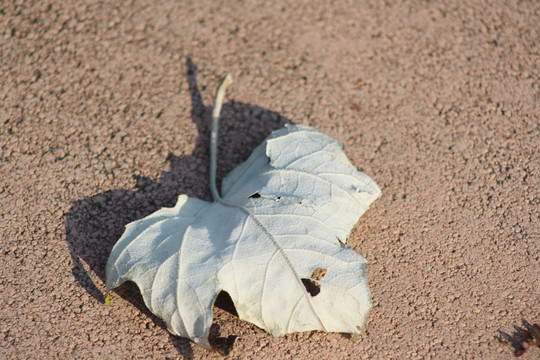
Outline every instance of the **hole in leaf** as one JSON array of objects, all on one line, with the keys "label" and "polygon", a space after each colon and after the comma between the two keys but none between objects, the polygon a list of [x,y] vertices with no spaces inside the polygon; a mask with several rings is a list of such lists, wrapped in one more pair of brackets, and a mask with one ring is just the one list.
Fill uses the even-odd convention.
[{"label": "hole in leaf", "polygon": [[304,278],[301,279],[301,280],[307,292],[313,297],[314,297],[320,293],[320,286],[317,282],[310,279]]},{"label": "hole in leaf", "polygon": [[226,311],[235,316],[238,316],[234,303],[231,298],[229,294],[225,291],[221,291],[218,295],[214,303],[214,305]]},{"label": "hole in leaf", "polygon": [[326,275],[326,271],[328,270],[321,268],[316,268],[312,273],[310,277],[314,280],[320,280]]},{"label": "hole in leaf", "polygon": [[261,196],[258,192],[256,192],[254,193],[247,198],[249,198],[253,199],[258,198],[262,197]]}]

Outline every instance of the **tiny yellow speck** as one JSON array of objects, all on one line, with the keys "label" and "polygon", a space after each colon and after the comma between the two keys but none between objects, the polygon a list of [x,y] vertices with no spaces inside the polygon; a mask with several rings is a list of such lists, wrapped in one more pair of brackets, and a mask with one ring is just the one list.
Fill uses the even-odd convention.
[{"label": "tiny yellow speck", "polygon": [[106,305],[110,305],[111,300],[110,298],[110,294],[108,291],[105,296],[105,300],[104,300]]}]

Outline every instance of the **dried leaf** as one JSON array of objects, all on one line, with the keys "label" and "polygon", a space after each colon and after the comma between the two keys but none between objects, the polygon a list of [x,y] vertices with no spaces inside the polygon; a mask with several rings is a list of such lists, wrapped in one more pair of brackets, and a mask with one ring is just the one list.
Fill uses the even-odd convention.
[{"label": "dried leaf", "polygon": [[159,210],[143,219],[128,224],[124,234],[112,250],[107,266],[107,291],[129,280],[136,283],[148,308],[165,321],[171,333],[188,338],[204,348],[211,348],[208,336],[213,317],[212,306],[218,294],[223,290],[229,294],[241,319],[251,322],[275,336],[301,331],[316,330],[361,334],[371,305],[370,294],[365,273],[366,260],[355,251],[344,245],[352,227],[380,193],[379,187],[366,175],[357,171],[347,158],[339,143],[309,127],[290,125],[271,134],[252,154],[247,161],[236,168],[223,181],[221,195],[214,193],[214,203],[180,194],[176,206]]}]

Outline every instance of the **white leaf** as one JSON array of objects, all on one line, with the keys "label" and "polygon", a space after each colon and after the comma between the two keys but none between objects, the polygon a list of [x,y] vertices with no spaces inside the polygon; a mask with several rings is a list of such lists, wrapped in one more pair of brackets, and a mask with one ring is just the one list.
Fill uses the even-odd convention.
[{"label": "white leaf", "polygon": [[[371,304],[365,272],[366,261],[358,253],[342,244],[359,217],[380,194],[379,188],[368,176],[358,171],[350,164],[338,143],[308,127],[291,125],[275,132],[254,151],[250,158],[223,180],[222,201],[212,203],[181,195],[175,207],[162,209],[143,219],[130,224],[112,251],[107,266],[107,288],[111,289],[130,279],[137,284],[149,309],[166,322],[171,333],[188,338],[202,346],[209,348],[207,337],[212,321],[212,305],[220,290],[228,291],[241,319],[252,322],[275,336],[297,331],[318,330],[352,333],[361,333]],[[311,297],[304,284],[316,268],[326,269],[326,274],[318,283],[321,292]]]},{"label": "white leaf", "polygon": [[370,294],[365,273],[366,259],[344,244],[350,231],[360,217],[380,194],[378,186],[366,175],[356,170],[346,157],[339,143],[309,127],[290,125],[273,133],[255,150],[247,161],[236,168],[223,180],[221,197],[212,203],[180,195],[175,207],[161,209],[143,219],[128,224],[124,234],[112,250],[107,266],[107,290],[112,289],[129,280],[136,283],[148,308],[165,321],[171,333],[188,338],[203,347],[210,348],[208,336],[213,316],[211,307],[222,289],[229,294],[241,319],[251,322],[275,336],[293,332],[315,330],[361,334],[371,305]]}]

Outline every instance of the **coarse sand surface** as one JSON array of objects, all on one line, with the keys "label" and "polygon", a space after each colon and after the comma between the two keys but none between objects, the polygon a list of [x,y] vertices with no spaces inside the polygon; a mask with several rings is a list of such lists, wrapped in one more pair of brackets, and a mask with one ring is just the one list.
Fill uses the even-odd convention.
[{"label": "coarse sand surface", "polygon": [[[383,193],[353,229],[348,244],[369,260],[367,272],[374,303],[364,334],[355,339],[340,333],[306,332],[274,338],[253,325],[239,320],[226,299],[214,309],[213,335],[239,335],[230,359],[512,359],[526,328],[540,319],[540,1],[492,0],[453,1],[158,1],[6,1],[0,2],[0,359],[217,359],[221,356],[168,333],[163,323],[146,309],[136,285],[126,284],[111,293],[111,305],[104,305],[105,265],[110,251],[128,223],[174,203],[179,193],[211,200],[208,184],[209,119],[215,91],[221,77],[229,71],[236,80],[228,92],[221,125],[218,167],[219,180],[241,162],[271,132],[289,122],[309,125],[341,142],[350,160],[379,184]],[[538,359],[540,349],[531,347],[521,358]]]}]

